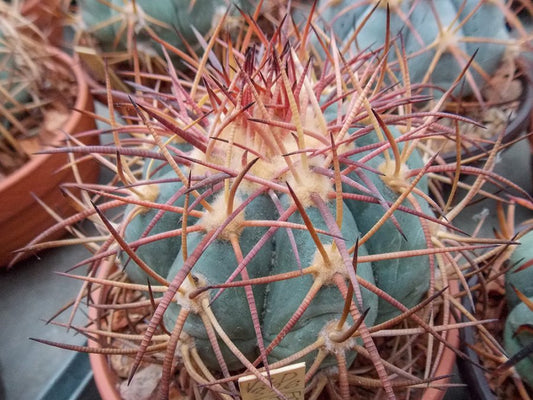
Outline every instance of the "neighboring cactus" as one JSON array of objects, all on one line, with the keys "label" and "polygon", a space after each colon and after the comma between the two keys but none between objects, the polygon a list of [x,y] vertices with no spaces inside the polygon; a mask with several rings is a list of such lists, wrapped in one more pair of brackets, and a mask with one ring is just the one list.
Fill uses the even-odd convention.
[{"label": "neighboring cactus", "polygon": [[402,41],[395,40],[389,52],[389,60],[398,60],[404,50],[410,77],[412,83],[427,82],[447,90],[462,73],[473,56],[473,61],[465,76],[467,85],[460,85],[455,89],[454,94],[467,95],[473,93],[479,96],[479,90],[498,67],[508,44],[512,42],[506,24],[509,13],[503,0],[488,1],[480,0],[414,0],[380,1],[369,0],[352,4],[348,1],[322,0],[318,3],[321,26],[328,35],[331,28],[335,35],[341,40],[353,37],[348,43],[355,43],[360,51],[368,48],[376,50],[383,48],[388,43],[387,14],[390,9],[390,39],[394,40],[399,35]]},{"label": "neighboring cactus", "polygon": [[[472,265],[478,265],[471,270],[475,276],[469,281],[471,296],[463,298],[462,303],[477,319],[488,321],[484,325],[477,328],[477,332],[466,330],[463,336],[466,347],[472,347],[473,363],[462,366],[466,384],[476,386],[471,393],[472,397],[483,397],[490,393],[495,398],[529,398],[526,382],[530,383],[533,348],[531,331],[533,319],[533,303],[527,298],[532,296],[531,275],[531,248],[533,236],[530,229],[532,220],[524,220],[526,209],[533,210],[533,203],[529,195],[522,198],[510,195],[508,204],[504,207],[504,202],[496,202],[494,218],[487,218],[484,225],[478,225],[478,229],[493,231],[496,240],[507,240],[509,244],[485,253],[473,261]],[[489,214],[487,208],[475,218],[482,222]],[[522,379],[518,379],[517,372],[521,373]],[[494,228],[494,221],[499,226]]]},{"label": "neighboring cactus", "polygon": [[[510,311],[505,322],[504,337],[504,346],[522,380],[533,387],[533,272],[532,261],[533,231],[529,231],[521,236],[518,241],[519,245],[513,250],[507,262],[512,267],[505,273],[505,283],[507,307]],[[518,362],[513,361],[514,357],[518,357]]]},{"label": "neighboring cactus", "polygon": [[515,289],[519,290],[523,294],[528,297],[533,296],[533,266],[531,266],[533,259],[533,230],[521,236],[519,240],[519,244],[513,251],[508,261],[511,267],[507,272],[505,276],[506,293],[506,297],[509,309],[511,310],[519,304],[520,300],[516,293]]},{"label": "neighboring cactus", "polygon": [[523,353],[519,360],[515,366],[523,381],[533,388],[533,311],[532,307],[533,303],[533,297],[528,297],[529,304],[523,302],[515,306],[509,314],[505,324],[504,337],[504,344],[509,356],[512,357],[518,354]]},{"label": "neighboring cactus", "polygon": [[[428,173],[444,170],[424,161],[417,149],[418,138],[455,132],[434,122],[443,115],[433,111],[421,117],[408,113],[413,101],[405,87],[386,88],[376,87],[378,68],[371,54],[360,54],[353,60],[342,60],[332,46],[333,62],[317,60],[311,68],[304,48],[293,47],[293,39],[308,40],[304,35],[285,37],[291,24],[270,39],[255,25],[248,27],[260,43],[251,46],[244,34],[240,43],[221,43],[220,65],[212,64],[197,71],[193,83],[179,80],[173,66],[169,64],[170,94],[138,86],[136,95],[113,94],[127,112],[133,126],[114,127],[115,146],[57,149],[109,157],[116,163],[117,186],[85,188],[96,193],[99,201],[73,218],[58,224],[56,230],[91,216],[100,229],[110,233],[89,261],[97,264],[110,255],[138,285],[91,277],[80,278],[103,287],[138,289],[148,294],[156,307],[140,335],[134,336],[138,350],[133,369],[135,373],[147,351],[153,350],[153,335],[166,337],[161,398],[168,397],[169,378],[178,358],[199,396],[208,388],[224,399],[228,393],[237,396],[233,382],[241,373],[252,374],[270,387],[269,380],[258,372],[306,360],[308,388],[316,398],[326,385],[346,400],[357,387],[382,387],[389,399],[404,386],[421,385],[437,379],[430,361],[448,344],[444,331],[449,330],[448,274],[457,263],[454,256],[485,246],[461,243],[460,234],[450,242],[438,236],[453,228],[448,221],[436,217],[434,211],[442,212],[428,194]],[[398,381],[388,374],[402,370],[378,350],[373,334],[404,335],[404,329],[385,331],[401,323],[428,345],[427,374],[409,374],[406,369]],[[368,358],[373,372],[363,379],[349,369],[356,356]],[[121,206],[123,219],[106,216],[106,212]],[[111,343],[102,349],[86,348],[90,351],[115,353]],[[448,215],[450,221],[468,202],[468,198]],[[95,319],[96,326],[106,325],[107,313]],[[96,329],[84,330],[96,336],[108,334]],[[131,132],[132,138],[119,138],[118,132]],[[138,305],[147,301],[124,304],[124,310]],[[495,176],[483,170],[484,179],[491,180]],[[442,295],[445,301],[432,302]]]},{"label": "neighboring cactus", "polygon": [[[90,34],[104,50],[108,52],[128,50],[132,51],[135,45],[137,50],[149,56],[162,55],[161,46],[155,43],[151,36],[155,35],[165,42],[187,53],[189,47],[199,51],[200,45],[196,32],[203,37],[214,29],[233,3],[225,0],[198,0],[193,2],[181,0],[80,0],[78,4],[82,25],[82,31]],[[241,8],[249,3],[235,3]]]}]

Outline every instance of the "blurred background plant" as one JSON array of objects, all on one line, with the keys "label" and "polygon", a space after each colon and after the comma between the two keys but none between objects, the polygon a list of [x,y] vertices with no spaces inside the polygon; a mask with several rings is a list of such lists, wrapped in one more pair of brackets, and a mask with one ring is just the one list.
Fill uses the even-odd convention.
[{"label": "blurred background plant", "polygon": [[[501,0],[390,1],[386,2],[370,0],[350,3],[324,0],[319,2],[317,24],[324,42],[331,32],[342,45],[342,51],[349,51],[350,45],[359,51],[368,49],[374,51],[381,49],[388,55],[391,71],[388,80],[393,83],[400,78],[410,78],[414,92],[418,94],[417,84],[430,84],[430,89],[424,85],[424,91],[432,96],[435,102],[442,101],[442,109],[469,117],[482,123],[483,127],[461,123],[461,144],[464,158],[487,152],[495,138],[515,116],[531,78],[532,33],[527,29],[522,21],[531,15],[532,8],[530,3],[525,1],[511,3]],[[442,145],[447,152],[442,157],[453,161],[456,140],[446,142],[441,139],[429,144],[442,152]],[[504,144],[515,139],[516,135],[504,135]],[[408,77],[400,72],[409,70]],[[452,86],[454,91],[446,93]],[[445,92],[446,99],[440,99]]]},{"label": "blurred background plant", "polygon": [[[344,43],[345,49],[348,45],[355,46],[358,51],[385,48],[392,63],[400,61],[395,68],[402,68],[401,60],[405,58],[410,78],[413,83],[431,83],[444,92],[453,85],[457,78],[464,75],[466,84],[457,86],[454,90],[454,95],[466,96],[473,93],[478,101],[483,102],[482,87],[490,83],[491,79],[506,57],[513,58],[525,51],[531,51],[531,36],[508,2],[497,0],[486,1],[470,0],[423,1],[417,0],[384,2],[369,0],[351,4],[324,0],[318,3],[319,21],[323,21],[321,25],[327,36],[330,29],[337,39]],[[526,10],[531,11],[531,5],[523,3]]]},{"label": "blurred background plant", "polygon": [[69,6],[71,2],[70,0],[3,0],[4,3],[9,4],[23,16],[33,25],[39,29],[52,45],[59,46],[63,45],[63,29],[66,24]]},{"label": "blurred background plant", "polygon": [[41,108],[47,100],[43,98],[43,78],[46,74],[45,65],[49,63],[50,57],[44,44],[49,43],[37,27],[19,13],[18,9],[1,1],[0,6],[0,92],[1,116],[0,131],[1,135],[0,148],[0,174],[5,176],[20,166],[28,160],[28,155],[37,148],[31,145],[25,145],[31,138],[37,136],[43,119]]},{"label": "blurred background plant", "polygon": [[[238,31],[242,12],[246,15],[254,13],[256,21],[260,23],[262,18],[270,18],[270,13],[277,9],[275,1],[268,1],[256,11],[254,2],[247,0],[232,2],[225,0],[200,0],[191,2],[182,0],[164,0],[156,2],[149,0],[80,0],[73,14],[75,34],[74,43],[78,52],[95,79],[104,82],[104,63],[113,66],[115,70],[124,70],[130,73],[141,70],[155,73],[164,71],[167,63],[162,49],[164,48],[171,57],[179,73],[197,65],[199,53],[205,49],[205,38],[214,34],[222,38]],[[112,85],[124,91],[127,87],[121,81],[128,78],[115,76],[115,71],[110,71]]]}]

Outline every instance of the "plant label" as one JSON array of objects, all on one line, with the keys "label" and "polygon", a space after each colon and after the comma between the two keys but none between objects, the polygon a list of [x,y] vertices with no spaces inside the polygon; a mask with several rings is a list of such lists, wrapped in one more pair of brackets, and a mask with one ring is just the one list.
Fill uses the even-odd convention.
[{"label": "plant label", "polygon": [[[270,370],[270,377],[273,386],[286,396],[288,400],[304,400],[305,376],[305,362],[295,364],[276,369]],[[238,382],[241,394],[242,400],[277,400],[278,396],[266,385],[262,382],[258,380],[256,376],[252,375],[239,378]],[[262,372],[262,375],[268,378],[267,372]]]}]

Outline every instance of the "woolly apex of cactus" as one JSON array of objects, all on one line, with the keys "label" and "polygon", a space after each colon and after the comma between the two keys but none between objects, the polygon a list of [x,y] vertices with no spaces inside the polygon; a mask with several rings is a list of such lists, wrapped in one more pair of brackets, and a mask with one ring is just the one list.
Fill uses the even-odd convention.
[{"label": "woolly apex of cactus", "polygon": [[[317,154],[310,157],[304,153],[297,155],[289,155],[301,152],[312,152],[328,144],[326,124],[316,100],[307,105],[308,99],[297,105],[296,99],[283,99],[284,83],[279,80],[275,83],[267,82],[271,86],[251,88],[244,82],[243,93],[232,100],[237,103],[233,110],[210,118],[210,130],[204,134],[214,139],[208,145],[206,151],[195,149],[190,156],[196,161],[190,172],[197,177],[211,172],[213,164],[234,171],[239,171],[249,166],[249,172],[255,179],[243,179],[238,190],[251,194],[267,182],[289,183],[305,206],[310,204],[310,193],[319,193],[323,199],[331,189],[332,184],[329,178],[313,172],[313,169],[326,163],[326,156]],[[267,117],[286,126],[268,126]],[[290,108],[297,113],[293,118],[299,121],[292,121]],[[269,107],[280,107],[278,111],[268,111]],[[317,124],[317,117],[322,119]],[[247,103],[252,101],[257,104]]]}]

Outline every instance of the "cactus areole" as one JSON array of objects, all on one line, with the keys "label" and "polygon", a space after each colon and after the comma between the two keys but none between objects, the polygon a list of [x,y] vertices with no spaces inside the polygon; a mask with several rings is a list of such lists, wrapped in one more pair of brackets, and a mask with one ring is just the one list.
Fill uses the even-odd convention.
[{"label": "cactus areole", "polygon": [[[378,323],[388,321],[420,303],[429,289],[433,263],[428,251],[429,221],[434,218],[427,200],[427,181],[411,171],[425,167],[414,145],[405,138],[405,127],[384,124],[379,114],[374,112],[363,87],[372,78],[345,74],[353,87],[361,86],[360,94],[345,93],[332,82],[339,71],[319,80],[294,50],[275,47],[247,52],[229,78],[206,73],[203,86],[194,88],[179,101],[188,104],[201,97],[193,112],[181,112],[174,122],[180,141],[161,143],[159,160],[146,159],[143,174],[151,190],[137,190],[138,197],[154,206],[130,204],[125,214],[125,239],[145,266],[141,266],[125,252],[121,253],[126,272],[135,283],[158,285],[166,281],[168,289],[162,296],[151,323],[154,328],[161,323],[193,346],[208,369],[227,376],[228,372],[271,365],[281,366],[305,360],[308,370],[330,372],[347,369],[356,356],[356,346],[374,346],[367,330]],[[153,134],[167,121],[156,111],[139,103],[136,107]],[[146,265],[160,277],[147,277]]]}]

